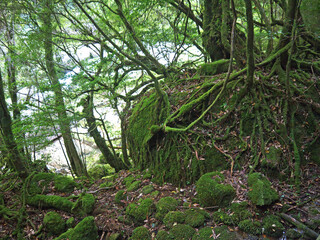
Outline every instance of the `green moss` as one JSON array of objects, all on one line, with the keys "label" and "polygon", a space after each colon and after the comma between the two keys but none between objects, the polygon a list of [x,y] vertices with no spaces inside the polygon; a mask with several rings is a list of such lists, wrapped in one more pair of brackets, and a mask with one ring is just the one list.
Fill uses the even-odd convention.
[{"label": "green moss", "polygon": [[70,177],[58,175],[59,176],[55,176],[54,180],[54,184],[55,188],[58,192],[70,193],[74,191],[74,189],[77,185],[77,183],[72,179]]},{"label": "green moss", "polygon": [[160,194],[160,192],[156,190],[157,191],[152,192],[150,195],[150,196],[155,198],[156,197]]},{"label": "green moss", "polygon": [[228,166],[229,165],[228,162],[223,154],[215,148],[208,147],[206,150],[205,159],[206,162],[208,162],[208,166],[207,171],[220,171],[225,170]]},{"label": "green moss", "polygon": [[28,204],[36,207],[47,208],[53,208],[61,210],[68,212],[72,212],[71,211],[74,205],[74,203],[70,201],[63,197],[52,195],[45,195],[35,194],[37,195],[33,196],[27,198],[27,202]]},{"label": "green moss", "polygon": [[95,201],[95,197],[91,194],[88,194],[84,193],[86,194],[81,194],[77,200],[72,210],[72,212],[76,213],[82,216],[89,214],[94,210]]},{"label": "green moss", "polygon": [[125,190],[120,190],[116,193],[114,202],[118,204],[123,204],[122,201],[123,200],[127,197],[126,192]]},{"label": "green moss", "polygon": [[219,210],[213,213],[212,216],[213,219],[216,224],[221,223],[223,223],[229,225],[235,225],[231,216],[230,216],[226,213],[220,209]]},{"label": "green moss", "polygon": [[52,173],[38,173],[33,176],[28,187],[28,190],[27,190],[30,195],[40,194],[44,194],[48,193],[50,189],[49,188],[51,182],[53,182],[56,175]]},{"label": "green moss", "polygon": [[134,182],[135,178],[133,175],[131,175],[129,176],[125,178],[124,178],[123,182],[126,186],[127,188]]},{"label": "green moss", "polygon": [[195,229],[194,229],[188,225],[182,224],[178,224],[174,226],[173,226],[171,230],[170,229],[170,233],[173,237],[173,239],[183,239],[188,240],[186,239],[191,239],[194,234],[196,233]]},{"label": "green moss", "polygon": [[58,235],[64,232],[66,227],[66,224],[64,220],[58,213],[54,212],[48,212],[45,216],[43,221],[43,225],[46,232],[53,235]]},{"label": "green moss", "polygon": [[146,185],[148,186],[144,186],[141,191],[144,195],[146,195],[152,192],[154,189],[153,185]]},{"label": "green moss", "polygon": [[209,207],[214,206],[225,207],[229,205],[235,196],[235,191],[231,185],[228,185],[220,184],[224,179],[223,175],[221,173],[217,172],[211,172],[206,174],[205,174],[197,181],[196,185],[196,189],[198,193],[199,200],[202,206]]},{"label": "green moss", "polygon": [[239,239],[236,234],[237,233],[229,231],[228,227],[224,225],[223,226],[215,227],[214,229],[214,233],[217,235],[219,235],[219,240],[232,240],[230,239],[234,240]]},{"label": "green moss", "polygon": [[97,228],[94,221],[94,217],[90,216],[88,216],[78,223],[75,228],[69,230],[61,235],[57,238],[54,239],[57,240],[67,240],[65,239],[72,240],[80,240],[78,239],[85,240],[93,240],[98,239],[98,233]]},{"label": "green moss", "polygon": [[240,221],[247,219],[252,218],[252,214],[247,210],[248,204],[248,203],[244,201],[245,202],[237,203],[232,203],[230,208],[232,212],[231,216],[232,220],[235,225],[239,224]]},{"label": "green moss", "polygon": [[228,70],[229,60],[227,59],[223,59],[209,63],[206,63],[201,65],[198,71],[200,75],[207,75],[211,76],[225,72],[229,71]]},{"label": "green moss", "polygon": [[262,227],[261,223],[257,221],[253,221],[249,219],[245,219],[247,220],[240,221],[239,225],[239,229],[247,233],[255,235],[258,235],[262,234]]},{"label": "green moss", "polygon": [[186,218],[184,213],[179,211],[169,211],[165,216],[163,220],[163,224],[164,223],[166,227],[170,228],[176,223],[184,223]]},{"label": "green moss", "polygon": [[75,221],[74,217],[70,217],[66,222],[66,224],[67,228],[71,228],[75,227]]},{"label": "green moss", "polygon": [[156,240],[172,240],[173,238],[169,233],[163,230],[160,230],[156,236]]},{"label": "green moss", "polygon": [[152,240],[151,235],[148,229],[142,226],[138,227],[134,229],[131,238],[130,236],[130,240]]},{"label": "green moss", "polygon": [[135,191],[140,187],[141,181],[139,180],[137,181],[135,181],[132,183],[130,185],[127,189],[128,192]]},{"label": "green moss", "polygon": [[212,237],[213,231],[214,230],[210,227],[206,227],[201,229],[192,237],[192,240],[211,240],[215,238]]},{"label": "green moss", "polygon": [[205,219],[204,215],[197,211],[193,209],[190,209],[185,212],[185,224],[187,224],[191,226],[192,227],[199,227],[203,225],[205,220]]},{"label": "green moss", "polygon": [[127,206],[126,211],[126,215],[130,217],[134,220],[135,223],[143,223],[146,218],[152,214],[153,208],[153,201],[149,198],[145,198],[147,199],[142,200],[140,204],[132,203]]},{"label": "green moss", "polygon": [[277,193],[274,189],[271,188],[271,184],[269,180],[268,180],[259,173],[253,173],[249,175],[248,180],[248,184],[250,188],[248,195],[253,204],[260,206],[270,205],[271,204],[279,199],[279,197]]},{"label": "green moss", "polygon": [[148,172],[143,175],[143,179],[151,179],[152,178],[152,174],[149,172]]},{"label": "green moss", "polygon": [[283,233],[284,229],[283,225],[280,223],[280,219],[276,216],[272,215],[267,215],[263,220],[263,224],[264,232],[267,236],[274,237],[281,237]]},{"label": "green moss", "polygon": [[107,236],[106,240],[116,240],[120,239],[120,236],[122,236],[118,233],[112,233],[108,238]]},{"label": "green moss", "polygon": [[105,182],[99,185],[101,186],[98,187],[103,188],[108,188],[113,186],[115,184],[112,182],[109,181]]},{"label": "green moss", "polygon": [[170,211],[175,211],[178,206],[178,201],[175,199],[171,197],[163,197],[165,198],[161,198],[156,205],[157,212],[156,213],[156,218],[160,220],[162,220],[166,214]]},{"label": "green moss", "polygon": [[105,176],[108,175],[111,168],[108,164],[96,164],[88,170],[88,172],[89,176],[95,179],[100,179]]}]

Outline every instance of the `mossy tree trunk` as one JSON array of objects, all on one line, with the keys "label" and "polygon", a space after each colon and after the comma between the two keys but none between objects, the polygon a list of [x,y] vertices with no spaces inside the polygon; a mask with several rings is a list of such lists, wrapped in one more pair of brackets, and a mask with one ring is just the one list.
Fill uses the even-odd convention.
[{"label": "mossy tree trunk", "polygon": [[106,161],[111,167],[115,168],[116,173],[117,172],[123,169],[128,169],[128,168],[116,155],[111,152],[106,143],[104,138],[103,138],[98,130],[95,117],[94,118],[93,103],[93,94],[91,93],[92,94],[88,95],[86,99],[83,99],[82,104],[84,108],[83,110],[84,116],[86,120],[89,127],[89,131],[91,137],[92,136],[96,144],[100,150],[103,156]]},{"label": "mossy tree trunk", "polygon": [[43,27],[44,39],[45,61],[47,72],[48,77],[51,82],[52,86],[55,96],[55,105],[58,116],[59,123],[66,150],[72,169],[77,176],[81,176],[88,175],[84,164],[80,158],[77,151],[75,146],[73,140],[70,127],[70,123],[66,112],[66,108],[64,102],[64,98],[61,85],[58,78],[54,65],[53,50],[53,37],[52,35],[53,27],[51,19],[53,4],[51,0],[46,0],[44,6],[44,10],[42,15]]},{"label": "mossy tree trunk", "polygon": [[247,70],[247,86],[250,90],[251,89],[253,84],[254,68],[254,50],[253,52],[254,44],[254,33],[253,22],[252,5],[251,0],[245,0],[246,13],[247,21]]},{"label": "mossy tree trunk", "polygon": [[4,141],[4,144],[7,150],[8,156],[7,155],[9,162],[10,160],[9,166],[13,166],[14,170],[16,170],[21,178],[26,178],[28,175],[28,170],[26,166],[26,163],[21,153],[20,152],[15,140],[11,127],[12,123],[11,117],[9,112],[7,106],[5,99],[3,87],[3,82],[1,72],[0,73],[0,128],[1,132],[0,132]]}]

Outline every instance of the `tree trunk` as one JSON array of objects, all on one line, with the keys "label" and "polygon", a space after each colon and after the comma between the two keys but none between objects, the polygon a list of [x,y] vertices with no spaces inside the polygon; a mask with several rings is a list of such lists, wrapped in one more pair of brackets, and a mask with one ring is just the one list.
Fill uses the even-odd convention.
[{"label": "tree trunk", "polygon": [[53,29],[51,20],[51,16],[52,4],[51,0],[45,0],[45,9],[43,15],[44,46],[45,52],[45,60],[47,71],[48,76],[51,82],[55,96],[55,106],[58,113],[58,116],[60,128],[66,150],[72,169],[77,176],[86,176],[87,172],[84,164],[80,158],[74,144],[70,128],[70,123],[66,112],[66,108],[64,103],[63,92],[54,67],[53,48],[52,31]]},{"label": "tree trunk", "polygon": [[247,21],[247,70],[247,85],[248,89],[251,89],[253,84],[254,68],[254,50],[253,52],[254,44],[254,33],[253,22],[252,5],[251,0],[245,0],[246,11]]},{"label": "tree trunk", "polygon": [[14,168],[18,173],[21,178],[26,178],[28,175],[28,170],[26,166],[25,161],[22,156],[15,141],[11,126],[12,124],[11,116],[10,116],[5,99],[3,87],[3,83],[1,73],[0,71],[0,126],[1,134],[3,138],[5,145],[8,151],[9,156],[9,162],[10,160],[9,166],[13,166]]},{"label": "tree trunk", "polygon": [[111,167],[115,168],[116,173],[117,172],[123,169],[127,169],[126,165],[115,155],[111,152],[106,143],[104,138],[101,135],[97,128],[96,120],[95,119],[93,109],[93,96],[89,96],[85,99],[83,99],[82,104],[84,108],[83,110],[84,116],[86,120],[89,127],[89,132],[91,137],[92,136],[96,144],[100,150],[107,163],[110,164]]}]

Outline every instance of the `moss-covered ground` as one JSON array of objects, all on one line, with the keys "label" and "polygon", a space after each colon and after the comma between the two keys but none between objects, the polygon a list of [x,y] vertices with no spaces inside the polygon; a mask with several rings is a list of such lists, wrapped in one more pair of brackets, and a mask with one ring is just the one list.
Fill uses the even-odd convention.
[{"label": "moss-covered ground", "polygon": [[[98,234],[98,240],[107,233],[111,238],[101,238],[105,239],[178,239],[184,237],[190,239],[212,239],[212,235],[221,237],[216,239],[245,239],[250,235],[270,237],[270,239],[279,239],[283,231],[291,235],[296,232],[294,226],[280,218],[278,214],[283,212],[294,217],[316,232],[320,232],[318,221],[320,217],[319,198],[318,194],[320,190],[319,184],[320,168],[315,165],[308,165],[303,174],[303,179],[309,184],[301,184],[301,195],[297,195],[294,185],[268,178],[272,187],[279,195],[279,201],[262,207],[253,203],[249,197],[253,176],[248,180],[248,175],[240,171],[234,171],[232,175],[230,171],[223,171],[215,178],[221,184],[230,184],[236,193],[230,205],[218,206],[206,206],[201,203],[197,192],[196,184],[191,184],[183,188],[176,187],[171,184],[159,185],[153,182],[152,177],[145,178],[143,174],[138,171],[121,171],[116,178],[107,178],[98,180],[76,180],[76,187],[71,193],[57,192],[54,184],[47,184],[45,193],[31,196],[47,196],[52,202],[56,197],[61,204],[31,205],[26,202],[22,222],[19,230],[26,239],[55,239],[73,238],[85,231],[89,238]],[[24,185],[18,180],[13,184],[15,176],[6,175],[1,178],[0,213],[1,217],[0,222],[2,229],[0,233],[0,239],[17,239],[17,227],[21,214],[22,198],[21,191]],[[141,181],[136,190],[127,191],[134,181]],[[111,179],[108,188],[100,187]],[[85,230],[82,230],[83,221],[87,222]],[[301,239],[309,239],[304,235]],[[63,202],[68,204],[63,208]],[[82,209],[79,213],[78,209]]]}]

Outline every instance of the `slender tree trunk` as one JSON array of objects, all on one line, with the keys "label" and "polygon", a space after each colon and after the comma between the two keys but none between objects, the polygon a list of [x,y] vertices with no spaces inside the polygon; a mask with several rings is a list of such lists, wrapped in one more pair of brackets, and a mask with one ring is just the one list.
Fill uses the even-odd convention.
[{"label": "slender tree trunk", "polygon": [[247,21],[247,68],[248,66],[247,75],[247,85],[248,89],[251,89],[253,84],[254,68],[254,50],[253,52],[254,44],[254,33],[253,22],[252,5],[251,0],[245,0],[246,11]]},{"label": "slender tree trunk", "polygon": [[75,146],[73,140],[70,127],[70,123],[66,112],[66,108],[64,103],[64,99],[61,85],[58,79],[56,71],[54,67],[53,48],[53,42],[52,33],[53,29],[51,20],[51,16],[52,4],[51,0],[45,0],[45,9],[43,15],[44,44],[45,54],[45,60],[47,71],[48,76],[51,82],[55,96],[55,106],[58,113],[58,116],[60,128],[66,150],[72,169],[77,176],[86,176],[87,172],[84,164],[80,158],[77,151]]},{"label": "slender tree trunk", "polygon": [[10,160],[9,166],[13,166],[14,168],[18,173],[21,178],[26,178],[28,175],[28,170],[26,166],[26,163],[21,154],[15,141],[11,126],[12,124],[11,116],[10,116],[5,99],[3,87],[3,83],[1,73],[0,71],[0,126],[1,134],[8,152],[9,156],[9,162]]},{"label": "slender tree trunk", "polygon": [[82,104],[84,108],[83,110],[84,116],[86,120],[89,127],[89,132],[90,134],[93,138],[96,144],[100,150],[107,163],[110,164],[111,167],[115,168],[116,173],[117,172],[123,169],[127,169],[126,165],[115,155],[111,152],[106,143],[104,138],[101,135],[97,128],[96,121],[94,116],[93,107],[93,98],[92,94],[85,99],[83,99]]}]

